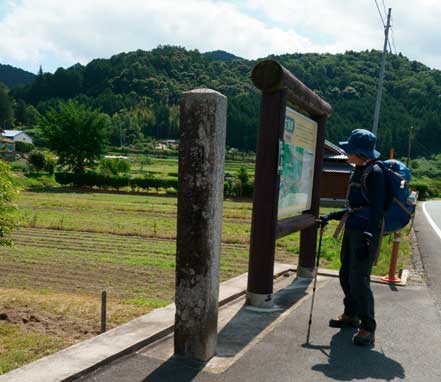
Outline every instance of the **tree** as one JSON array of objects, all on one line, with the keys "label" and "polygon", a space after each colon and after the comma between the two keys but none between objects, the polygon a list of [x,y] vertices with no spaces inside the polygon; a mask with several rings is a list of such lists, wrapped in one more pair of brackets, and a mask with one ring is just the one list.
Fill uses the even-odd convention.
[{"label": "tree", "polygon": [[106,158],[101,161],[100,166],[100,172],[106,175],[127,175],[130,171],[130,164],[128,160],[121,158]]},{"label": "tree", "polygon": [[96,164],[96,161],[103,155],[109,139],[109,130],[110,122],[108,116],[74,101],[69,101],[65,103],[60,102],[57,108],[50,108],[42,120],[40,128],[41,128],[47,140],[49,148],[55,152],[58,156],[58,163],[63,166],[76,173],[84,173],[87,167],[93,168]]},{"label": "tree", "polygon": [[10,245],[11,241],[8,235],[17,225],[17,209],[12,203],[13,199],[16,197],[18,193],[13,183],[11,174],[8,165],[0,160],[0,246],[5,245]]},{"label": "tree", "polygon": [[16,125],[23,125],[27,129],[29,129],[36,125],[40,116],[40,114],[37,109],[33,106],[25,103],[22,99],[18,99],[15,104],[15,109],[14,113]]},{"label": "tree", "polygon": [[46,158],[43,152],[38,150],[34,150],[29,153],[29,159],[28,159],[30,164],[35,171],[42,171],[46,166]]},{"label": "tree", "polygon": [[[25,110],[19,102],[31,103],[42,115],[47,106],[59,99],[72,99],[109,115],[112,119],[112,145],[133,145],[149,137],[157,139],[177,138],[178,134],[178,106],[183,92],[201,86],[211,88],[228,96],[227,145],[245,151],[255,151],[259,123],[261,94],[255,88],[250,79],[250,74],[256,62],[243,59],[232,59],[227,55],[208,55],[178,47],[163,46],[151,51],[138,51],[118,54],[109,59],[96,59],[85,66],[75,65],[67,69],[59,69],[54,74],[41,72],[30,85],[14,88],[9,92],[16,100],[15,123],[30,128],[38,115],[31,110]],[[382,52],[373,50],[361,52],[348,51],[344,54],[287,54],[268,57],[279,62],[330,103],[334,110],[327,124],[327,138],[335,142],[345,139],[354,128],[371,128]],[[431,155],[439,152],[439,145],[433,145],[432,137],[440,135],[440,126],[436,124],[429,130],[429,117],[431,113],[441,115],[441,71],[432,69],[399,55],[391,55],[386,62],[386,74],[377,148],[385,154],[393,144],[398,156],[407,154],[408,126],[421,126],[421,136],[415,135],[414,155]],[[38,139],[33,130],[36,145],[44,145],[45,141]]]},{"label": "tree", "polygon": [[13,123],[13,116],[14,118],[13,111],[12,102],[9,96],[8,89],[0,82],[0,131],[12,127]]}]

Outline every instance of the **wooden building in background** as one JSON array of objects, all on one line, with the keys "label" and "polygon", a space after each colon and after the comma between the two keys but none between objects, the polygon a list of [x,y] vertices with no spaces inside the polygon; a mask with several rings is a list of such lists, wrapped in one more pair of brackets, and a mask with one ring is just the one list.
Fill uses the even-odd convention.
[{"label": "wooden building in background", "polygon": [[15,142],[2,136],[0,136],[0,159],[11,161],[15,160]]},{"label": "wooden building in background", "polygon": [[321,186],[320,197],[322,202],[327,203],[333,203],[344,204],[346,201],[346,197],[349,181],[353,167],[347,163],[347,157],[342,149],[327,140],[326,139],[324,148],[323,165],[321,180]]}]

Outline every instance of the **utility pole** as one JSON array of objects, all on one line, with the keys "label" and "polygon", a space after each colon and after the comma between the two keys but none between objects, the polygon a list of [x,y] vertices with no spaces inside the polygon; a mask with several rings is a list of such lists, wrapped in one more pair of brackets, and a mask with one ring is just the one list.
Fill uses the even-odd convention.
[{"label": "utility pole", "polygon": [[412,136],[413,126],[410,126],[408,142],[408,150],[407,157],[406,166],[409,167],[410,159],[411,150]]},{"label": "utility pole", "polygon": [[379,118],[380,112],[382,93],[383,82],[385,69],[385,65],[386,57],[388,42],[388,38],[390,26],[391,12],[391,8],[389,8],[388,13],[387,20],[387,24],[385,27],[385,37],[383,50],[382,57],[381,66],[378,85],[376,102],[374,118],[372,132],[377,136]]}]

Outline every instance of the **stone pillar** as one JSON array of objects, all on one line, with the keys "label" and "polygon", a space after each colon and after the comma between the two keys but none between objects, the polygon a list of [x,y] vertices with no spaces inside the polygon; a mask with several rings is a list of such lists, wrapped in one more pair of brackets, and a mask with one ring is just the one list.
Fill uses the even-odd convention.
[{"label": "stone pillar", "polygon": [[174,335],[175,354],[201,361],[208,361],[215,353],[217,342],[218,304],[219,288],[219,266],[221,246],[226,128],[227,98],[218,92],[208,89],[197,89],[185,93],[181,104],[180,115],[179,169],[177,237],[176,272],[176,311]]}]

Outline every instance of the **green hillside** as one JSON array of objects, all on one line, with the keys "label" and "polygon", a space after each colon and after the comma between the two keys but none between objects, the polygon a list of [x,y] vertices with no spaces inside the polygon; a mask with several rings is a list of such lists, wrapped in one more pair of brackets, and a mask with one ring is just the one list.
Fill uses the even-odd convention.
[{"label": "green hillside", "polygon": [[[198,87],[208,87],[219,91],[229,97],[228,124],[228,145],[243,150],[255,150],[260,97],[250,81],[250,72],[256,62],[234,57],[222,52],[204,54],[178,47],[163,46],[151,51],[138,51],[118,54],[108,59],[97,59],[84,66],[78,64],[68,69],[59,69],[53,74],[40,74],[31,85],[13,89],[12,94],[20,102],[34,105],[41,114],[58,99],[74,98],[90,106],[100,109],[112,117],[113,134],[112,143],[119,144],[122,130],[125,144],[134,144],[145,137],[164,138],[175,138],[178,133],[178,106],[182,92]],[[418,62],[409,60],[401,55],[389,55],[387,60],[384,95],[379,130],[379,149],[385,152],[393,145],[399,156],[406,153],[409,127],[413,124],[415,135],[413,151],[416,155],[429,155],[441,152],[441,140],[436,138],[441,135],[441,71],[431,69]],[[333,105],[334,111],[328,126],[328,138],[334,141],[344,139],[353,128],[371,128],[381,53],[377,51],[351,52],[343,54],[290,54],[271,57],[284,65],[305,83]],[[16,123],[26,124],[19,114]]]},{"label": "green hillside", "polygon": [[34,74],[12,66],[0,64],[0,81],[8,87],[11,88],[21,85],[25,85],[29,84],[34,80],[35,76]]}]

